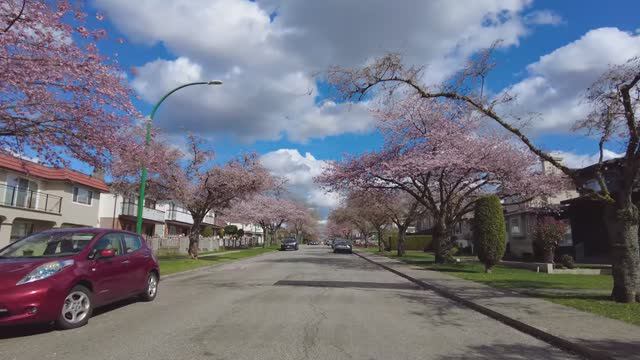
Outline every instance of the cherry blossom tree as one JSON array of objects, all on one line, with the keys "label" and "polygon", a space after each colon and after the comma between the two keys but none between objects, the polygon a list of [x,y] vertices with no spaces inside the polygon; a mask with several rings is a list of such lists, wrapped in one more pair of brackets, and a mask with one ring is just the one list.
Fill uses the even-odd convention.
[{"label": "cherry blossom tree", "polygon": [[376,191],[385,191],[383,196],[385,201],[381,203],[382,207],[388,218],[396,227],[398,232],[397,255],[401,258],[405,253],[405,245],[406,233],[409,226],[414,223],[419,216],[423,216],[427,212],[424,206],[416,199],[406,192],[396,189],[377,190]]},{"label": "cherry blossom tree", "polygon": [[258,224],[262,228],[265,238],[263,245],[269,245],[273,244],[277,231],[284,225],[289,222],[293,223],[307,216],[305,209],[291,200],[279,197],[272,194],[258,194],[235,204],[232,208],[227,211],[228,217],[236,221]]},{"label": "cherry blossom tree", "polygon": [[292,231],[295,235],[296,239],[300,242],[307,238],[316,237],[318,236],[318,220],[314,213],[313,213],[307,208],[300,204],[296,203],[299,208],[299,216],[289,221],[292,227]]},{"label": "cherry blossom tree", "polygon": [[362,189],[397,189],[405,191],[424,206],[434,218],[433,243],[437,262],[444,262],[453,244],[451,237],[452,226],[461,221],[464,215],[473,211],[475,200],[480,196],[489,192],[497,192],[504,200],[522,195],[527,199],[543,195],[549,195],[561,186],[562,179],[552,174],[543,173],[537,157],[489,128],[481,127],[477,118],[463,107],[455,107],[414,96],[407,96],[399,99],[389,98],[385,106],[374,111],[381,121],[379,126],[386,139],[383,149],[330,164],[326,171],[316,180],[330,190],[341,191],[357,188]]},{"label": "cherry blossom tree", "polygon": [[371,225],[363,215],[361,209],[357,207],[348,205],[345,201],[340,207],[333,209],[329,217],[329,220],[332,232],[337,236],[340,234],[349,239],[354,239],[360,236],[364,242],[365,247],[368,247],[368,240],[373,232]]},{"label": "cherry blossom tree", "polygon": [[131,92],[116,62],[101,55],[95,42],[107,35],[103,29],[88,29],[84,20],[86,16],[80,5],[72,6],[69,1],[19,0],[7,0],[0,3],[0,131],[0,149],[20,153],[34,151],[42,162],[58,165],[65,164],[65,158],[72,157],[89,164],[103,168],[107,165],[113,152],[128,145],[127,138],[119,136],[120,132],[134,125],[134,120],[140,116],[131,102]]},{"label": "cherry blossom tree", "polygon": [[184,166],[173,167],[166,176],[158,178],[157,188],[165,195],[160,198],[174,201],[180,204],[191,214],[193,221],[189,236],[189,253],[191,257],[197,258],[201,224],[205,216],[212,211],[224,213],[236,203],[268,189],[273,186],[273,180],[266,169],[262,167],[255,155],[245,155],[237,159],[233,159],[222,165],[210,165],[213,154],[203,148],[203,142],[190,135],[189,140],[189,158]]},{"label": "cherry blossom tree", "polygon": [[328,216],[326,228],[326,232],[329,237],[337,237],[349,239],[352,239],[356,231],[357,231],[356,227],[345,214],[344,208],[338,208],[332,210]]},{"label": "cherry blossom tree", "polygon": [[391,222],[386,207],[383,203],[390,200],[387,193],[382,191],[363,190],[357,189],[349,192],[347,196],[345,205],[351,212],[355,214],[354,218],[358,221],[364,221],[367,227],[371,229],[376,233],[379,251],[382,252],[386,246],[383,236],[384,231]]},{"label": "cherry blossom tree", "polygon": [[[496,97],[488,97],[475,84],[480,73],[483,81],[493,64],[485,60],[484,69],[469,70],[472,66],[462,69],[456,78],[433,87],[422,81],[422,68],[405,65],[398,54],[388,54],[360,68],[350,68],[332,67],[329,72],[329,79],[345,98],[360,99],[372,92],[380,94],[415,97],[423,100],[439,101],[470,108],[482,119],[500,127],[512,135],[532,153],[551,164],[571,179],[582,194],[602,204],[605,208],[604,219],[612,246],[613,285],[612,298],[619,302],[640,302],[640,261],[638,235],[640,221],[639,208],[632,202],[640,167],[640,125],[636,116],[640,103],[640,58],[633,58],[624,64],[613,66],[587,90],[585,98],[592,106],[592,112],[575,127],[586,130],[589,134],[598,136],[600,155],[596,173],[599,188],[594,190],[588,186],[578,171],[569,168],[534,143],[518,125],[522,120],[512,113],[500,111],[500,106],[513,100],[508,91]],[[616,174],[605,181],[602,171],[605,165],[603,161],[604,145],[611,142],[625,145],[625,153],[620,159],[606,164],[609,173]]]}]

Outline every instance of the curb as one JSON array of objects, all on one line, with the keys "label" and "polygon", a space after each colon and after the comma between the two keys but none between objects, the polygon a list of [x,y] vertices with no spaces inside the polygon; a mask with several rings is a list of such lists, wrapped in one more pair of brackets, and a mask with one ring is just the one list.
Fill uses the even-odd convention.
[{"label": "curb", "polygon": [[193,269],[183,271],[169,274],[165,275],[160,274],[160,281],[170,279],[182,275],[187,275],[198,272],[203,271],[217,267],[231,263],[252,259],[270,254],[276,251],[276,250],[264,253],[249,257],[238,259],[233,260],[221,263],[204,266]]},{"label": "curb", "polygon": [[502,323],[519,331],[543,341],[553,346],[591,360],[615,360],[612,357],[599,351],[592,350],[586,347],[549,333],[520,321],[463,298],[444,288],[432,285],[403,273],[390,267],[377,262],[357,252],[353,253],[369,262],[410,281],[418,285],[423,289],[430,290],[445,298],[452,300]]}]

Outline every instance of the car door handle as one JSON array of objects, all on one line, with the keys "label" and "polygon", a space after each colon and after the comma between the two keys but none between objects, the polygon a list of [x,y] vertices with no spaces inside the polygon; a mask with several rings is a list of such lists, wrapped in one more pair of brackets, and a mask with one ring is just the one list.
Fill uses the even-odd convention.
[{"label": "car door handle", "polygon": [[130,262],[130,260],[125,260],[120,263],[124,264],[129,264]]}]

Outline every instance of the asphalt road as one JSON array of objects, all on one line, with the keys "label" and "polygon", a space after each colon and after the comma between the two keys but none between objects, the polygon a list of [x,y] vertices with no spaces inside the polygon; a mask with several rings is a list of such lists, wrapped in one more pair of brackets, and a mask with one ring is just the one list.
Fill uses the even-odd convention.
[{"label": "asphalt road", "polygon": [[86,327],[69,331],[55,331],[47,327],[3,329],[0,335],[0,360],[48,359],[81,360],[106,359],[226,359],[230,360],[253,359],[444,359],[565,359],[571,356],[538,340],[427,291],[417,289],[413,284],[354,255],[332,254],[327,247],[302,247],[298,252],[278,252],[168,279],[161,282],[157,299],[152,303],[125,302],[99,310]]}]

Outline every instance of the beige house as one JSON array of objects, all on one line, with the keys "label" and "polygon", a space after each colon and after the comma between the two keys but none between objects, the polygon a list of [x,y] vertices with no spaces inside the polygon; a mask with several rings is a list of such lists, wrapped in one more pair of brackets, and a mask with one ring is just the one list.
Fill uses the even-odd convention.
[{"label": "beige house", "polygon": [[[113,193],[105,193],[99,211],[99,217],[98,226],[102,228],[108,228],[125,230],[136,232],[137,210],[138,201],[137,196],[125,197],[121,195]],[[145,199],[142,216],[143,220],[143,224],[142,233],[148,236],[161,236],[164,234],[165,218],[165,211],[159,209],[156,201],[149,199]]]},{"label": "beige house", "polygon": [[[578,196],[577,192],[574,188],[568,187],[558,192],[553,196],[535,198],[528,202],[516,205],[505,205],[505,220],[507,229],[507,241],[509,254],[516,257],[529,257],[534,255],[533,242],[533,230],[539,217],[550,216],[553,214],[559,215],[558,212],[561,207],[561,202]],[[572,240],[571,227],[569,226],[565,239],[559,246],[572,246]],[[560,171],[547,162],[542,162],[542,171],[556,173]]]},{"label": "beige house", "polygon": [[94,227],[98,225],[98,216],[102,194],[108,191],[108,187],[101,178],[89,176],[73,170],[49,167],[0,152],[0,248],[14,241],[35,232],[52,228],[89,226]]},{"label": "beige house", "polygon": [[[165,228],[164,235],[168,236],[183,235],[188,235],[194,222],[190,213],[183,207],[179,204],[173,201],[163,201],[158,204],[157,208],[165,212],[164,222],[165,220]],[[204,217],[202,227],[209,226],[216,228],[215,223],[215,216],[213,210]]]}]

